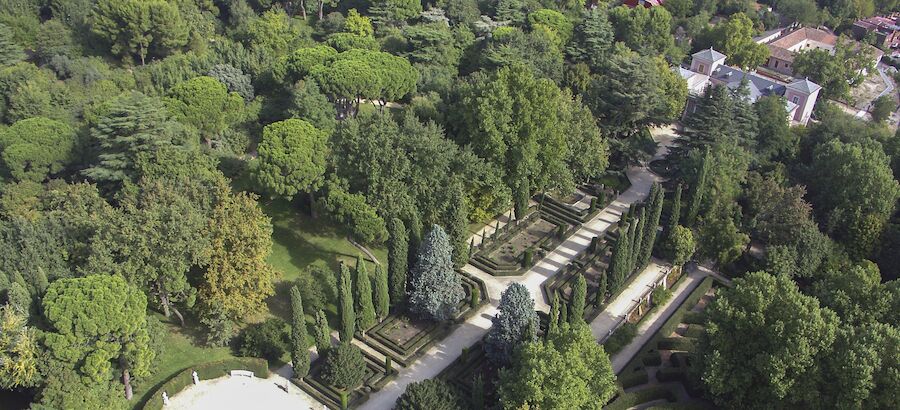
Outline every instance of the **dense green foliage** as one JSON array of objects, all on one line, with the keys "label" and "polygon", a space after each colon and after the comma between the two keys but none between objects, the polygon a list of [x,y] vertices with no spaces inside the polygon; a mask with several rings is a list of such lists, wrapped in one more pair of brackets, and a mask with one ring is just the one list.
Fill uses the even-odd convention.
[{"label": "dense green foliage", "polygon": [[519,353],[517,362],[509,369],[501,371],[499,395],[507,408],[520,408],[524,406],[546,408],[566,408],[599,409],[611,399],[615,393],[615,379],[609,359],[602,346],[597,344],[586,325],[572,325],[565,324],[559,332],[549,337],[547,341],[538,341],[524,344]]},{"label": "dense green foliage", "polygon": [[[669,0],[661,7],[621,7],[618,2],[496,0],[325,2],[254,0],[0,0],[0,340],[0,388],[37,408],[122,409],[161,404],[157,388],[183,368],[236,354],[294,361],[297,374],[305,374],[306,314],[312,321],[312,339],[327,361],[332,322],[344,342],[390,313],[417,313],[428,319],[451,319],[464,294],[458,273],[480,240],[469,235],[511,208],[524,217],[534,193],[566,198],[578,187],[588,192],[650,158],[662,126],[682,117],[689,91],[677,68],[688,54],[711,46],[728,55],[727,63],[752,70],[766,59],[767,47],[752,40],[764,31],[795,21],[810,27],[823,25],[841,37],[832,54],[812,47],[796,55],[794,73],[823,85],[811,124],[792,128],[783,98],[771,95],[752,102],[751,87],[709,87],[688,115],[664,165],[667,178],[606,237],[613,251],[596,300],[583,300],[595,284],[590,275],[575,281],[568,307],[552,294],[548,342],[534,342],[533,308],[502,307],[490,336],[504,341],[504,363],[526,383],[475,382],[474,406],[495,407],[485,390],[497,385],[508,406],[592,408],[608,399],[605,379],[587,372],[605,368],[586,340],[567,351],[557,339],[591,302],[600,305],[655,254],[679,265],[692,258],[765,291],[766,302],[740,304],[726,291],[716,320],[725,321],[714,353],[703,352],[708,380],[704,394],[730,407],[895,408],[898,289],[900,250],[900,140],[889,124],[890,98],[873,100],[869,123],[829,105],[827,98],[859,105],[857,87],[876,74],[870,47],[848,41],[855,20],[899,10],[897,0],[774,0],[766,2]],[[835,330],[798,342],[772,323],[814,325],[831,311],[836,318]],[[410,389],[418,405],[439,408],[457,403],[430,382]],[[352,370],[337,383],[352,388],[360,383],[362,357],[344,351],[331,374]],[[776,347],[725,361],[730,339]],[[756,357],[793,355],[798,345],[804,350],[767,368]],[[756,327],[741,323],[744,316],[766,319]],[[370,265],[358,261],[355,276],[349,264],[362,253]],[[778,279],[758,279],[755,270],[766,270]],[[533,248],[527,255],[538,260],[546,249]],[[574,349],[592,358],[576,363]],[[514,344],[529,352],[517,359]]]},{"label": "dense green foliage", "polygon": [[485,339],[484,349],[488,357],[497,364],[508,364],[511,360],[514,352],[520,345],[534,341],[536,336],[538,318],[534,308],[534,302],[524,285],[513,283],[502,293],[497,315],[492,318],[492,325]]},{"label": "dense green foliage", "polygon": [[429,379],[409,384],[403,394],[397,399],[397,403],[394,407],[395,410],[460,410],[464,407],[460,405],[460,399],[458,394],[451,386],[441,379]]},{"label": "dense green foliage", "polygon": [[451,258],[452,249],[446,232],[439,225],[434,225],[423,239],[410,278],[409,304],[411,311],[425,318],[442,321],[451,319],[456,314],[457,308],[456,304],[465,297],[460,278],[454,270]]}]

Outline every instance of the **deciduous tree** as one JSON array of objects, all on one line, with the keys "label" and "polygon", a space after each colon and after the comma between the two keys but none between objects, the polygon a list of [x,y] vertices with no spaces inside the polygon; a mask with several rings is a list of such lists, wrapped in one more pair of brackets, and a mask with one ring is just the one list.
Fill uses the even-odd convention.
[{"label": "deciduous tree", "polygon": [[701,378],[719,405],[742,407],[765,407],[779,404],[802,404],[803,391],[797,387],[807,378],[813,377],[817,366],[817,356],[827,351],[835,340],[838,322],[836,315],[830,310],[821,308],[815,298],[801,294],[796,285],[786,276],[775,277],[765,272],[755,272],[736,280],[733,288],[723,289],[717,299],[707,309],[708,324],[699,351],[707,352],[700,357]]},{"label": "deciduous tree", "polygon": [[366,365],[362,353],[359,348],[348,341],[342,343],[336,348],[330,349],[326,355],[321,374],[322,380],[332,386],[342,390],[352,389],[358,386],[362,381],[365,375]]},{"label": "deciduous tree", "polygon": [[552,335],[545,341],[537,341],[525,344],[520,351],[518,360],[508,369],[501,370],[499,394],[504,405],[510,408],[556,408],[601,409],[615,394],[615,377],[608,356],[601,345],[597,344],[586,325],[572,325],[565,324],[560,331]]},{"label": "deciduous tree", "polygon": [[463,410],[458,392],[449,384],[445,380],[434,378],[436,379],[427,379],[409,384],[403,394],[398,398],[394,410]]}]

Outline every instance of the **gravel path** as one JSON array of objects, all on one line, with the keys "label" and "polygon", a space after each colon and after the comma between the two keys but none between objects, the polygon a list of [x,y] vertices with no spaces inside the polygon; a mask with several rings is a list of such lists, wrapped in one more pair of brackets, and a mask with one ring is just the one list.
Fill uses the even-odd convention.
[{"label": "gravel path", "polygon": [[[208,410],[241,409],[293,410],[322,409],[326,408],[316,401],[281,375],[275,373],[268,379],[237,376],[227,376],[210,380],[203,380],[197,385],[192,385],[170,398],[170,404],[164,408],[175,410]],[[287,394],[283,389],[286,382],[289,386]]]}]

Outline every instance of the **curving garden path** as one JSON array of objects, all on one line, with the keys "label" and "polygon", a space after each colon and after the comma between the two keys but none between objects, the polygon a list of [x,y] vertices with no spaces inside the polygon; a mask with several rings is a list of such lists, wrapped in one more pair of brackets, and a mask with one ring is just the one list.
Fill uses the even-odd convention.
[{"label": "curving garden path", "polygon": [[[632,185],[594,218],[585,224],[573,235],[523,275],[512,277],[494,277],[470,265],[463,267],[465,271],[483,280],[487,288],[490,303],[484,306],[443,340],[430,348],[426,354],[409,367],[401,369],[398,377],[381,390],[372,394],[369,400],[361,406],[362,410],[379,410],[393,408],[397,398],[404,392],[408,384],[434,377],[459,357],[463,348],[469,347],[484,337],[491,326],[491,318],[496,314],[501,292],[510,284],[516,282],[525,285],[535,300],[537,310],[548,311],[549,307],[542,294],[540,284],[564,267],[589,246],[591,238],[599,235],[620,219],[623,212],[632,204],[646,198],[653,183],[662,180],[646,167],[630,167],[626,173]],[[676,136],[674,128],[665,127],[650,130],[659,147],[654,159],[664,157]],[[621,293],[617,299],[631,300],[641,297],[646,290],[640,286],[645,278],[643,273],[631,284],[639,284]],[[605,310],[599,317],[607,315]]]}]

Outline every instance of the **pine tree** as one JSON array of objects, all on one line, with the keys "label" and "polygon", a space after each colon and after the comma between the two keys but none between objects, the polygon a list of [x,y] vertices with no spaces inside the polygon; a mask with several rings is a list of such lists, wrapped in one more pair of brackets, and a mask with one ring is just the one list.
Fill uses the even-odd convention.
[{"label": "pine tree", "polygon": [[402,221],[398,218],[392,218],[389,224],[388,259],[388,278],[390,286],[390,298],[392,306],[402,302],[406,297],[406,284],[407,278],[409,246],[407,230]]},{"label": "pine tree", "polygon": [[389,289],[388,278],[381,264],[376,264],[375,269],[375,281],[374,302],[377,316],[379,319],[383,319],[388,315],[390,306]]},{"label": "pine tree", "polygon": [[331,330],[328,324],[326,316],[323,310],[316,311],[316,314],[314,328],[314,339],[317,350],[320,357],[324,355],[331,347]]},{"label": "pine tree", "polygon": [[360,331],[364,331],[375,325],[376,321],[375,309],[373,304],[371,282],[362,256],[360,255],[357,260],[355,287],[356,291],[355,295],[357,318],[357,327]]},{"label": "pine tree", "polygon": [[609,22],[606,9],[602,7],[597,7],[588,11],[585,17],[579,25],[575,27],[572,39],[569,43],[566,52],[575,61],[587,63],[596,73],[608,60],[614,37],[612,26]]},{"label": "pine tree", "polygon": [[308,373],[310,364],[308,348],[306,322],[303,310],[302,300],[300,292],[296,285],[290,289],[291,309],[292,309],[291,326],[291,341],[290,350],[293,369],[295,377],[300,378],[305,377]]},{"label": "pine tree", "polygon": [[451,239],[453,247],[453,262],[456,267],[460,268],[466,264],[469,258],[469,247],[467,242],[468,224],[468,210],[465,201],[465,196],[461,183],[455,183],[452,188],[450,206],[448,210],[448,234]]},{"label": "pine tree", "polygon": [[456,312],[456,305],[465,295],[459,275],[454,270],[451,257],[451,248],[447,234],[440,226],[434,225],[422,242],[415,266],[411,272],[409,300],[411,310],[419,315],[436,320],[450,320]]},{"label": "pine tree", "polygon": [[650,199],[648,207],[648,212],[646,213],[647,221],[644,227],[643,234],[644,238],[641,244],[640,254],[638,260],[638,265],[642,267],[647,266],[650,260],[656,242],[659,223],[662,212],[664,198],[664,194],[662,188],[658,183],[654,183],[650,192]]},{"label": "pine tree", "polygon": [[638,212],[637,221],[632,226],[634,229],[632,238],[633,242],[630,262],[630,272],[632,272],[636,269],[640,268],[639,263],[640,254],[643,244],[645,227],[647,223],[647,211],[646,206],[642,206]]},{"label": "pine tree", "polygon": [[24,55],[22,47],[21,47],[14,42],[12,32],[9,27],[3,24],[0,24],[0,66],[11,65],[23,59]]},{"label": "pine tree", "polygon": [[701,163],[695,180],[692,187],[692,195],[685,221],[688,227],[693,227],[695,221],[700,209],[701,202],[707,189],[707,177],[709,172],[709,168],[711,160],[709,149],[706,149],[704,156]]},{"label": "pine tree", "polygon": [[348,343],[353,339],[356,327],[356,314],[354,308],[354,302],[352,294],[352,285],[351,274],[347,265],[342,263],[341,266],[339,292],[339,311],[341,323],[341,327],[339,331],[339,337],[341,342]]},{"label": "pine tree", "polygon": [[569,316],[570,323],[575,324],[584,321],[584,312],[586,305],[586,301],[587,285],[586,280],[583,274],[578,274],[575,282],[573,285],[573,290],[571,307],[572,311]]},{"label": "pine tree", "polygon": [[560,311],[560,302],[558,292],[554,291],[552,295],[549,316],[547,335],[553,333],[557,330],[559,325]]},{"label": "pine tree", "polygon": [[682,190],[683,190],[683,186],[680,182],[676,187],[676,188],[671,208],[666,230],[666,236],[668,236],[680,222]]},{"label": "pine tree", "polygon": [[523,23],[525,19],[525,5],[522,0],[499,0],[496,7],[496,18],[500,21],[506,21],[513,25],[515,25]]}]

